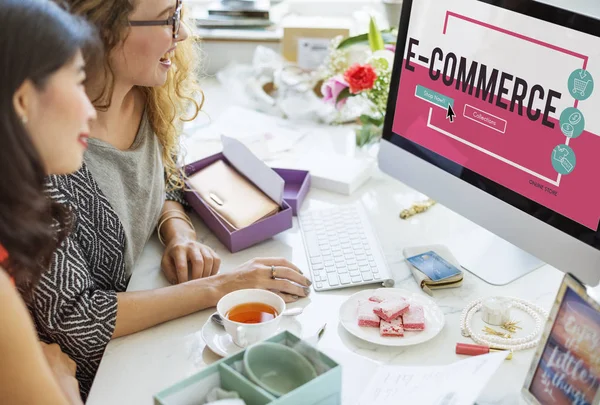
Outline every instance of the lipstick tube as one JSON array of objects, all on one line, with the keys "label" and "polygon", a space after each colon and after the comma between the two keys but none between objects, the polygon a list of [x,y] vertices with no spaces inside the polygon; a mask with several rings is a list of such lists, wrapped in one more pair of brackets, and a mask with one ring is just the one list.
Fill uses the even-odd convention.
[{"label": "lipstick tube", "polygon": [[[492,348],[487,346],[470,344],[462,343],[457,343],[456,348],[456,354],[475,356],[476,355],[481,355],[490,353],[494,352],[505,351],[507,350]],[[513,354],[511,350],[505,360],[511,360]]]}]

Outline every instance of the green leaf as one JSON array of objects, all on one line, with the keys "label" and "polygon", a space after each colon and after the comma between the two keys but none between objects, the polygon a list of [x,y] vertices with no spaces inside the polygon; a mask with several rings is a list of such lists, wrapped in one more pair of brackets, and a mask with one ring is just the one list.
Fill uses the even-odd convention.
[{"label": "green leaf", "polygon": [[[338,45],[337,49],[342,49],[361,44],[369,44],[369,38],[367,33],[347,38]],[[384,44],[395,44],[397,39],[397,33],[393,30],[382,30],[381,34]]]},{"label": "green leaf", "polygon": [[371,16],[370,21],[368,39],[371,50],[374,52],[384,49],[384,44],[382,36],[380,31],[377,26],[375,19]]},{"label": "green leaf", "polygon": [[360,116],[360,120],[363,125],[371,124],[377,127],[383,125],[384,119],[385,118],[382,118],[378,119],[368,115],[364,114]]},{"label": "green leaf", "polygon": [[376,142],[381,139],[382,131],[381,127],[370,124],[364,124],[363,126],[357,129],[355,133],[356,135],[356,145],[360,147]]},{"label": "green leaf", "polygon": [[354,97],[356,95],[351,93],[349,87],[347,87],[339,93],[337,98],[336,101],[336,105],[342,100],[350,97]]}]

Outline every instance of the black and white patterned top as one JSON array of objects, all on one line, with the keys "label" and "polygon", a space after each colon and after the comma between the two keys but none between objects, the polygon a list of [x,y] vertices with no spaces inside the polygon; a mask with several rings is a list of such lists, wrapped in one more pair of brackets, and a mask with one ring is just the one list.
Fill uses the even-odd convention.
[{"label": "black and white patterned top", "polygon": [[[117,293],[126,291],[127,283],[125,268],[125,233],[121,222],[85,164],[80,170],[73,174],[62,176],[49,176],[47,191],[52,198],[67,205],[73,213],[73,226],[70,235],[55,252],[50,269],[44,274],[29,303],[29,308],[35,322],[40,339],[47,343],[56,343],[77,363],[77,375],[83,400],[86,399],[104,351],[114,332],[117,312]],[[166,199],[183,203],[183,193],[176,192],[166,194]]]}]

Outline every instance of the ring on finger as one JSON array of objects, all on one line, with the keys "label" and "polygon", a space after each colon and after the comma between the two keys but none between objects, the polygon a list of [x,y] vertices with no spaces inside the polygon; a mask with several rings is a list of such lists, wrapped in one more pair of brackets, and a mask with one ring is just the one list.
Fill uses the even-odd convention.
[{"label": "ring on finger", "polygon": [[274,265],[271,265],[271,278],[274,279],[276,278],[276,270]]}]

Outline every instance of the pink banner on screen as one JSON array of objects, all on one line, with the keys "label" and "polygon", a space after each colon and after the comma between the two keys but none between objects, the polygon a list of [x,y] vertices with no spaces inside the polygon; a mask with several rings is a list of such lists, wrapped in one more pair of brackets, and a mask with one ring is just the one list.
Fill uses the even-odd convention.
[{"label": "pink banner on screen", "polygon": [[[492,103],[457,89],[455,84],[448,86],[443,83],[442,79],[432,80],[428,67],[417,64],[413,62],[414,71],[406,70],[404,60],[393,126],[394,132],[512,190],[593,230],[597,229],[600,216],[600,189],[597,185],[598,169],[598,154],[600,150],[600,137],[585,131],[577,138],[570,139],[568,144],[576,156],[576,167],[567,175],[560,175],[552,165],[553,149],[568,140],[561,132],[559,122],[549,116],[547,122],[554,124],[554,128],[542,124],[542,117],[535,121],[527,117],[527,108],[523,108],[523,115],[497,107],[495,95]],[[445,109],[416,96],[417,86],[422,86],[454,100],[453,109],[456,115],[453,123],[447,119]],[[510,95],[503,102],[510,105]]]}]

